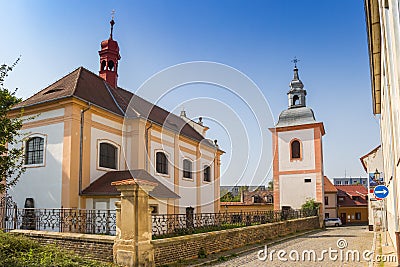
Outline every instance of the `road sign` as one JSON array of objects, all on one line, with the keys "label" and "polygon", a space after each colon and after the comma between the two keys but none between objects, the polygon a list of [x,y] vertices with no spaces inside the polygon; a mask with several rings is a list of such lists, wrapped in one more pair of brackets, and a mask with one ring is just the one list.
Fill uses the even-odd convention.
[{"label": "road sign", "polygon": [[389,189],[385,186],[383,185],[379,185],[375,187],[374,192],[375,197],[378,198],[383,199],[387,197],[389,193]]}]

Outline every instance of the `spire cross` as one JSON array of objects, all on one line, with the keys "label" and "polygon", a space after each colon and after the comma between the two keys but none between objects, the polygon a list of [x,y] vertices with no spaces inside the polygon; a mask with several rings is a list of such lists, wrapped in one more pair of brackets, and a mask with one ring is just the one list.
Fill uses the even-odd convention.
[{"label": "spire cross", "polygon": [[297,62],[301,61],[295,57],[294,58],[291,62],[295,63],[294,64],[294,67],[297,68]]},{"label": "spire cross", "polygon": [[115,23],[114,20],[115,10],[112,10],[111,14],[112,18],[110,22],[111,26],[110,37],[112,40],[113,32],[113,27]]}]

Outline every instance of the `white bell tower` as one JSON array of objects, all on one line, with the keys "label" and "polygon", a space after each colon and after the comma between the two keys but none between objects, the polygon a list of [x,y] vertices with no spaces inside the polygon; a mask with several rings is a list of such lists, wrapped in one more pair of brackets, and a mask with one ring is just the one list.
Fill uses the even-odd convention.
[{"label": "white bell tower", "polygon": [[289,108],[281,112],[278,122],[274,128],[270,128],[273,140],[273,171],[274,193],[274,210],[282,209],[283,206],[289,206],[294,209],[299,209],[309,199],[313,199],[323,205],[324,194],[323,185],[323,176],[324,178],[323,165],[322,137],[325,133],[323,122],[316,122],[312,109],[306,106],[306,91],[303,84],[299,78],[297,66],[295,64],[293,80],[290,83],[290,89],[288,93]]}]

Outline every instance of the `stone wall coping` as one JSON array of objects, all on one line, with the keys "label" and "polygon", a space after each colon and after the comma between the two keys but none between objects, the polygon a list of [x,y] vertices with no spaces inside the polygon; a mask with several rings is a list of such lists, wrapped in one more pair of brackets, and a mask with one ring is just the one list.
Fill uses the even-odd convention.
[{"label": "stone wall coping", "polygon": [[263,224],[243,227],[241,227],[230,229],[221,230],[195,234],[181,236],[166,238],[161,239],[151,240],[151,243],[156,246],[168,245],[169,244],[175,242],[187,241],[189,240],[206,238],[207,236],[218,235],[222,235],[231,233],[236,232],[247,231],[250,229],[262,228],[266,227],[270,227],[274,225],[283,224],[287,222],[293,222],[312,219],[314,218],[318,218],[318,216],[310,216],[312,217],[294,219],[272,223]]},{"label": "stone wall coping", "polygon": [[75,233],[63,232],[37,231],[39,230],[21,230],[17,229],[19,230],[14,230],[10,231],[10,233],[15,234],[22,234],[27,236],[47,238],[63,240],[75,240],[91,242],[102,243],[107,243],[111,244],[114,243],[115,237],[115,236],[102,235],[88,234]]}]

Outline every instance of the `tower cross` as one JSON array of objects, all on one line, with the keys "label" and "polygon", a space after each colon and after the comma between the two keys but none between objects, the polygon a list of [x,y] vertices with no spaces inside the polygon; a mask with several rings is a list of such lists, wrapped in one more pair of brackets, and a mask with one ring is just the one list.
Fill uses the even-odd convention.
[{"label": "tower cross", "polygon": [[293,60],[291,62],[295,63],[294,64],[294,67],[297,68],[297,62],[301,61],[300,60],[296,58],[296,55]]},{"label": "tower cross", "polygon": [[114,20],[115,10],[112,10],[111,14],[112,18],[110,22],[111,28],[110,34],[110,38],[112,39],[113,33],[113,27],[115,23]]}]

